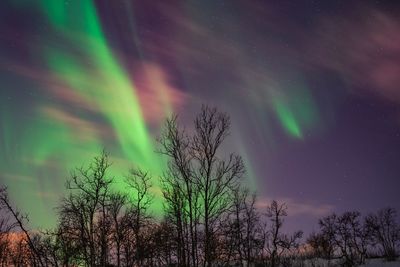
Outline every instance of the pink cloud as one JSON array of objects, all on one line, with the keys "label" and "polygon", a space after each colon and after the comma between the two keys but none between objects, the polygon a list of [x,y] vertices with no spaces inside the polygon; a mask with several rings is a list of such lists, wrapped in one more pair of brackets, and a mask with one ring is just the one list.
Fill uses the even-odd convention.
[{"label": "pink cloud", "polygon": [[[189,96],[181,91],[172,84],[172,77],[159,65],[155,63],[144,62],[136,66],[133,72],[133,79],[135,87],[145,119],[148,123],[157,123],[161,121],[173,111],[178,109],[183,106]],[[56,77],[50,71],[43,69],[38,69],[22,65],[12,64],[7,66],[8,70],[11,71],[40,85],[43,90],[59,101],[64,104],[93,112],[101,112],[98,106],[90,103],[78,93]],[[50,117],[61,120],[70,124],[75,128],[83,127],[92,131],[100,125],[93,125],[89,122],[74,116],[68,112],[53,108],[45,107],[42,111]],[[104,133],[103,129],[96,131]]]},{"label": "pink cloud", "polygon": [[148,122],[159,122],[175,110],[179,109],[185,102],[188,96],[172,85],[171,78],[168,74],[159,64],[144,62],[135,69],[133,75],[134,79],[134,83],[145,119]]},{"label": "pink cloud", "polygon": [[387,14],[370,9],[364,9],[362,15],[343,18],[326,19],[320,24],[322,25],[317,32],[317,39],[312,41],[316,43],[308,47],[313,47],[313,51],[309,51],[310,55],[317,64],[328,69],[338,72],[348,84],[362,90],[371,90],[385,98],[393,101],[400,102],[400,24],[399,20]]},{"label": "pink cloud", "polygon": [[[321,217],[327,215],[333,211],[334,207],[333,205],[325,204],[320,204],[304,202],[301,202],[297,200],[289,198],[277,198],[276,201],[281,204],[286,203],[288,210],[288,215],[292,216],[305,215],[309,215],[315,217]],[[264,198],[258,201],[257,206],[259,209],[264,210],[272,203],[272,199]]]},{"label": "pink cloud", "polygon": [[94,112],[100,111],[94,105],[90,105],[85,99],[74,90],[58,79],[51,71],[44,69],[36,68],[32,66],[28,66],[17,64],[9,64],[7,68],[10,71],[20,76],[40,85],[40,89],[44,90],[45,92],[49,94],[57,100],[59,100],[66,104],[75,106],[81,109],[88,110]]},{"label": "pink cloud", "polygon": [[46,117],[62,123],[69,126],[70,129],[75,132],[75,138],[79,138],[81,142],[90,141],[95,141],[99,136],[105,139],[109,139],[114,137],[112,129],[106,125],[81,118],[74,114],[65,110],[55,107],[46,105],[46,106],[41,107],[41,113]]}]

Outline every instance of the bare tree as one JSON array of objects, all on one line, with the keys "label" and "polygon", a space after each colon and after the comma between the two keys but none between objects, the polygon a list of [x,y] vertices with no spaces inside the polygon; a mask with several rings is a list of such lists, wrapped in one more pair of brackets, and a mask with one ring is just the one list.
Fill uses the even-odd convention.
[{"label": "bare tree", "polygon": [[262,240],[263,238],[263,234],[262,227],[264,226],[261,221],[261,216],[255,207],[257,199],[255,192],[251,195],[246,195],[244,206],[244,230],[245,234],[243,235],[244,239],[244,246],[243,244],[245,258],[248,265],[255,262],[257,255],[262,253],[263,248],[263,244]]},{"label": "bare tree", "polygon": [[395,209],[389,207],[380,210],[375,214],[371,214],[367,216],[365,221],[369,236],[371,240],[374,244],[379,246],[383,256],[389,261],[393,261],[396,260],[398,247],[400,246],[400,227],[396,220],[397,214]]},{"label": "bare tree", "polygon": [[[10,264],[12,251],[13,247],[12,240],[13,230],[18,226],[17,222],[13,221],[10,217],[9,211],[7,210],[7,206],[3,205],[0,205],[0,262],[0,266],[7,266]],[[0,193],[8,202],[8,197],[6,196],[7,192],[6,188],[2,187],[0,189]]]},{"label": "bare tree", "polygon": [[117,267],[121,267],[121,249],[122,241],[124,237],[124,228],[122,224],[122,210],[127,201],[127,196],[121,193],[112,193],[109,197],[109,206],[108,204],[109,214],[113,222],[112,236],[112,240],[115,244],[117,263]]},{"label": "bare tree", "polygon": [[54,230],[48,230],[42,233],[42,240],[39,239],[40,243],[41,249],[45,251],[46,257],[46,261],[50,262],[50,266],[60,266],[67,267],[80,262],[76,261],[79,249],[79,248],[76,244],[76,240],[70,232],[68,232],[68,228],[63,228],[63,224],[58,224]]},{"label": "bare tree", "polygon": [[244,172],[244,167],[241,157],[230,154],[227,160],[222,159],[218,153],[224,140],[229,135],[230,122],[229,117],[224,113],[219,112],[214,108],[203,106],[194,123],[194,133],[190,136],[178,125],[176,116],[166,122],[165,128],[160,140],[161,147],[160,152],[166,155],[170,158],[168,174],[163,178],[167,188],[171,187],[176,189],[168,189],[167,196],[182,196],[184,200],[184,207],[188,207],[183,217],[187,214],[189,223],[188,228],[190,245],[191,266],[198,266],[200,257],[197,253],[198,231],[198,223],[201,217],[204,229],[203,252],[203,266],[209,266],[215,257],[213,255],[213,247],[216,243],[216,225],[224,212],[230,208],[230,196],[233,190],[238,186],[238,182]]},{"label": "bare tree", "polygon": [[[190,258],[191,266],[198,266],[198,260],[197,248],[198,240],[197,232],[199,217],[199,193],[198,184],[195,183],[193,174],[193,157],[191,151],[191,140],[182,127],[178,123],[176,115],[166,121],[162,135],[159,139],[160,147],[159,152],[169,157],[168,169],[162,177],[163,191],[164,197],[168,203],[168,212],[175,216],[175,221],[177,229],[178,241],[178,264],[181,266],[189,265],[187,258]],[[187,255],[185,248],[190,241],[190,255]],[[185,237],[184,232],[184,228],[188,228],[189,237]],[[188,225],[185,225],[186,221],[188,221]]]},{"label": "bare tree", "polygon": [[224,160],[219,157],[218,153],[224,140],[229,135],[230,120],[227,114],[219,112],[214,108],[203,106],[194,123],[195,128],[195,132],[191,140],[191,146],[190,153],[194,160],[196,168],[193,170],[195,181],[199,188],[200,196],[202,203],[202,215],[204,222],[204,266],[210,266],[213,259],[213,249],[215,225],[224,212],[228,210],[230,206],[230,196],[235,188],[237,188],[239,180],[244,172],[244,165],[241,157],[233,154],[229,155],[228,160]]},{"label": "bare tree", "polygon": [[21,240],[21,249],[24,242],[28,245],[33,261],[38,263],[34,266],[45,266],[42,260],[42,256],[39,252],[33,241],[29,232],[25,225],[29,220],[27,214],[22,214],[19,210],[14,208],[11,204],[6,188],[2,187],[0,190],[0,209],[10,214],[14,220],[13,226],[17,226],[24,235],[24,240]]},{"label": "bare tree", "polygon": [[334,246],[334,250],[336,255],[343,260],[342,263],[343,266],[353,266],[365,263],[365,261],[367,254],[368,241],[366,227],[360,221],[360,213],[356,211],[352,211],[350,212],[346,212],[339,216],[334,214],[322,218],[319,222],[322,234],[329,244]]},{"label": "bare tree", "polygon": [[328,262],[333,258],[334,254],[334,248],[335,250],[334,242],[333,238],[329,237],[326,233],[311,233],[308,239],[307,238],[307,243],[312,249],[312,257],[322,258],[328,260]]},{"label": "bare tree", "polygon": [[[188,227],[187,224],[187,217],[185,213],[187,209],[188,204],[180,183],[175,179],[173,175],[164,174],[161,181],[163,196],[165,200],[164,207],[164,211],[166,216],[166,220],[170,222],[174,226],[176,234],[174,237],[176,244],[176,252],[177,262],[178,266],[184,266],[189,265],[187,262],[187,257],[186,248],[188,240],[185,236],[185,232],[184,229]],[[197,245],[196,240],[192,239],[192,247]],[[194,264],[196,264],[196,254],[195,254]],[[193,253],[193,249],[191,252]]]},{"label": "bare tree", "polygon": [[142,233],[143,227],[149,218],[148,210],[153,199],[153,195],[149,191],[152,186],[151,177],[148,172],[143,171],[139,169],[131,169],[130,174],[126,177],[125,181],[132,192],[130,195],[130,199],[132,218],[132,226],[135,239],[136,249],[136,253],[135,258],[138,262],[141,266],[145,251],[144,244],[142,240],[143,236],[141,235]]},{"label": "bare tree", "polygon": [[248,190],[244,190],[242,187],[238,187],[232,194],[232,204],[231,208],[222,219],[220,223],[220,226],[222,230],[221,233],[224,238],[224,252],[221,251],[220,254],[225,254],[225,260],[229,265],[232,261],[239,262],[239,266],[243,266],[243,261],[245,257],[245,253],[244,249],[245,243],[245,222],[244,213],[246,201],[248,194]]},{"label": "bare tree", "polygon": [[[14,227],[16,227],[16,224],[10,222],[10,218],[8,213],[7,210],[3,210],[3,209],[0,205],[0,260],[0,265],[1,267],[6,266],[9,264],[11,251],[11,242],[10,238],[11,232]],[[3,188],[0,191],[0,192],[4,190],[4,191],[7,189]]]},{"label": "bare tree", "polygon": [[263,224],[261,221],[261,215],[257,210],[255,206],[256,202],[256,194],[254,193],[250,195],[248,190],[241,187],[234,191],[232,198],[232,205],[231,209],[222,220],[220,226],[224,229],[221,233],[225,242],[224,249],[220,254],[225,254],[224,257],[226,262],[236,261],[242,267],[245,261],[247,266],[255,262],[257,256],[261,254],[263,250]]},{"label": "bare tree", "polygon": [[156,253],[153,255],[154,261],[154,266],[172,266],[176,262],[174,259],[175,255],[174,252],[176,249],[176,230],[174,226],[168,219],[164,219],[161,223],[156,226],[155,230],[152,234],[153,241],[155,245],[154,252]]},{"label": "bare tree", "polygon": [[126,266],[134,266],[136,253],[135,248],[135,236],[132,222],[135,216],[135,214],[129,206],[123,213],[122,218],[121,216],[120,222],[121,232],[123,233],[121,243],[121,265]]},{"label": "bare tree", "polygon": [[[82,255],[82,259],[87,265],[92,266],[99,264],[104,267],[107,263],[107,249],[106,232],[105,224],[100,223],[106,221],[106,201],[107,197],[110,193],[110,186],[113,182],[113,178],[108,176],[108,170],[110,166],[107,153],[103,151],[100,156],[95,157],[92,163],[86,168],[82,167],[71,172],[71,178],[67,181],[66,186],[70,192],[68,196],[64,198],[59,208],[58,208],[61,221],[62,229],[68,232],[80,250],[80,254]],[[99,240],[100,246],[100,255],[98,255],[97,245]],[[100,235],[100,240],[97,239]]]},{"label": "bare tree", "polygon": [[359,220],[360,213],[355,211],[353,212],[346,212],[344,213],[336,219],[336,244],[341,252],[341,256],[344,260],[344,264],[347,266],[352,266],[362,264],[364,263],[366,255],[366,238],[364,230]]},{"label": "bare tree", "polygon": [[299,244],[298,242],[302,235],[302,231],[297,231],[291,235],[289,235],[282,233],[282,228],[284,219],[287,215],[287,208],[286,204],[280,204],[276,201],[274,199],[267,208],[266,216],[270,219],[270,226],[267,234],[266,249],[270,257],[271,267],[279,266],[282,255],[286,252],[290,252],[292,248],[297,248]]}]

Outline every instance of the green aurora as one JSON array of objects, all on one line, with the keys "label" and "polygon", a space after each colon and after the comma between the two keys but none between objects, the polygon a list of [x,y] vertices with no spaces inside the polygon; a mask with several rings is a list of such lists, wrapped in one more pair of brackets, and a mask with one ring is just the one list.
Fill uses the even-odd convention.
[{"label": "green aurora", "polygon": [[[50,34],[41,41],[47,44],[34,49],[35,56],[45,63],[50,82],[46,84],[48,90],[71,96],[75,99],[61,105],[56,97],[50,101],[44,97],[37,97],[34,104],[27,107],[31,115],[30,119],[13,114],[13,109],[3,100],[0,114],[2,158],[0,165],[6,182],[21,208],[31,214],[32,223],[44,227],[51,226],[54,201],[60,199],[59,191],[68,175],[69,169],[87,164],[104,146],[111,154],[113,176],[117,181],[117,190],[127,190],[122,179],[131,166],[137,166],[151,172],[155,178],[162,174],[165,164],[165,159],[155,152],[156,148],[155,138],[163,123],[160,123],[151,132],[143,111],[147,104],[140,102],[135,82],[124,67],[109,44],[93,1],[73,1],[66,5],[60,1],[45,0],[21,4],[21,8],[34,8],[50,26]],[[302,89],[278,96],[272,95],[272,110],[285,132],[294,139],[303,139],[305,131],[312,129],[318,122],[317,109],[307,88]],[[245,152],[245,160],[248,169],[247,173],[252,187],[256,187],[257,174],[250,165],[251,159],[246,150],[246,145],[242,138],[238,138],[239,151]],[[174,110],[172,101],[166,92],[155,88],[163,104],[163,118],[168,117]],[[162,207],[162,200],[157,188],[157,179],[154,179],[155,193],[154,213],[160,214]],[[15,120],[23,121],[23,126],[16,126]],[[101,129],[96,129],[100,125],[104,125]],[[95,122],[88,123],[90,119]]]}]

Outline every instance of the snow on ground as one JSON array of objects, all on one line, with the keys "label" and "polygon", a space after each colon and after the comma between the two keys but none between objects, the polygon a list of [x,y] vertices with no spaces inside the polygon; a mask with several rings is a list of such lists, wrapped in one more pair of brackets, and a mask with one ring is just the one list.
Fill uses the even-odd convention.
[{"label": "snow on ground", "polygon": [[400,267],[400,261],[391,262],[387,262],[381,259],[370,259],[372,260],[367,260],[367,262],[365,266],[372,267]]},{"label": "snow on ground", "polygon": [[[382,259],[368,259],[365,265],[360,265],[363,267],[400,267],[400,262],[399,260],[394,262],[387,262]],[[309,260],[302,266],[307,267],[333,267],[340,266],[340,264],[334,264],[333,260],[329,265],[328,261],[321,259],[312,259],[314,260]]]}]

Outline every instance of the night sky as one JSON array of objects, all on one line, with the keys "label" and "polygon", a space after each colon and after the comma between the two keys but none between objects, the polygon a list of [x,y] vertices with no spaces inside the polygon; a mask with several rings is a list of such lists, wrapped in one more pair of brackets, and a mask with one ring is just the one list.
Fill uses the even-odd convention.
[{"label": "night sky", "polygon": [[[155,153],[157,139],[165,118],[176,112],[190,132],[190,124],[203,103],[217,107],[231,116],[232,129],[223,151],[241,154],[248,168],[244,184],[258,192],[260,208],[273,199],[287,202],[293,225],[308,231],[317,227],[317,219],[332,212],[357,209],[364,213],[388,206],[400,208],[400,2],[396,1],[159,1],[3,0],[0,4],[0,182],[8,186],[11,196],[21,209],[29,213],[33,224],[44,228],[55,223],[54,208],[64,192],[64,184],[71,168],[85,164],[105,147],[113,159],[112,173],[119,182],[132,166],[138,166],[151,171],[156,178],[164,169],[165,159]],[[161,196],[157,197],[153,213],[160,214]],[[124,190],[124,184],[118,183],[119,189]],[[157,186],[153,193],[160,196]]]}]

